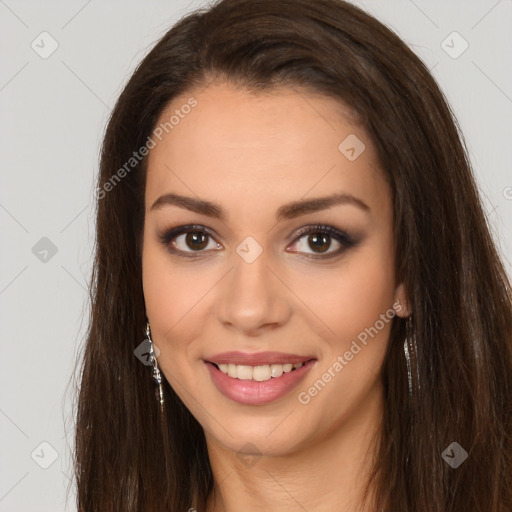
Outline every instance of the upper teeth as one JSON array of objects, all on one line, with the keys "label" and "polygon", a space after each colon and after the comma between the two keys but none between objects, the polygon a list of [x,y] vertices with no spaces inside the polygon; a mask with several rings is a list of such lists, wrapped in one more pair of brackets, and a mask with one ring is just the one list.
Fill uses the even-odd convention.
[{"label": "upper teeth", "polygon": [[286,364],[278,364],[254,366],[227,364],[218,364],[219,370],[233,378],[237,378],[243,380],[248,380],[265,381],[269,380],[273,377],[279,377],[284,373],[290,372],[294,369],[302,367],[304,363],[297,363],[293,364],[290,363]]}]

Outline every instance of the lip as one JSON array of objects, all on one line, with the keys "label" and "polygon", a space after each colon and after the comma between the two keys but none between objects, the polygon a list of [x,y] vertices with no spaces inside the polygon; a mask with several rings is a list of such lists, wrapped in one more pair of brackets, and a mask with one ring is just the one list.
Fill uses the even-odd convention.
[{"label": "lip", "polygon": [[[263,405],[274,401],[286,395],[302,381],[310,370],[315,364],[317,360],[313,358],[308,359],[301,356],[295,356],[302,359],[294,361],[287,359],[286,362],[305,362],[302,367],[283,374],[282,376],[265,381],[245,380],[230,377],[218,369],[209,361],[204,362],[210,374],[212,381],[220,393],[231,400],[238,403],[248,405]],[[236,356],[236,360],[240,362],[240,356]],[[219,364],[230,364],[221,361]],[[251,366],[257,366],[257,363],[252,363]],[[279,364],[281,363],[275,362],[269,364]],[[231,364],[242,364],[244,363],[232,363]],[[270,361],[266,359],[267,365]]]},{"label": "lip", "polygon": [[280,352],[271,352],[271,351],[255,353],[246,353],[238,351],[232,351],[228,352],[223,352],[204,359],[207,362],[212,362],[218,364],[229,364],[255,366],[271,364],[283,364],[292,363],[290,364],[302,363],[315,358],[313,355],[305,356]]}]

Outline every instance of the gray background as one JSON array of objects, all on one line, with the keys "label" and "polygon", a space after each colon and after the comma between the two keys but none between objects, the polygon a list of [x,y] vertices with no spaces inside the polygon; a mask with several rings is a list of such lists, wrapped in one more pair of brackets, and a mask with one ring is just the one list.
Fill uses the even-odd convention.
[{"label": "gray background", "polygon": [[[1,175],[0,198],[1,245],[0,302],[1,319],[0,398],[0,512],[75,510],[73,488],[66,497],[71,472],[73,368],[82,345],[88,317],[87,281],[90,274],[94,231],[93,181],[97,171],[99,145],[108,115],[134,67],[176,20],[205,1],[138,2],[98,1],[39,2],[0,0],[1,65],[0,69]],[[356,2],[396,31],[430,67],[452,106],[465,136],[490,222],[510,275],[512,271],[512,191],[510,125],[512,117],[512,70],[509,51],[512,46],[512,1],[369,0]],[[59,43],[56,51],[45,59],[53,41]],[[466,40],[470,47],[459,56]],[[51,36],[39,36],[45,30]]]}]

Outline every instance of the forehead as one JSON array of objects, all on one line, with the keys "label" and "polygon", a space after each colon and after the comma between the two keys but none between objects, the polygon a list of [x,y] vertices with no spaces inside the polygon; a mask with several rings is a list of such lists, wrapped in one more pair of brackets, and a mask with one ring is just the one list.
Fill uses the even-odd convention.
[{"label": "forehead", "polygon": [[371,202],[378,203],[386,200],[382,174],[379,170],[373,145],[351,111],[338,100],[292,87],[255,94],[226,83],[218,83],[203,89],[196,89],[175,98],[162,112],[156,127],[161,127],[160,139],[153,137],[157,145],[149,153],[146,192],[147,210],[161,193],[173,192],[221,201],[223,197],[235,197],[242,205],[257,207],[260,199],[264,198],[266,204],[274,198],[279,202],[335,192],[344,192],[365,197]]}]

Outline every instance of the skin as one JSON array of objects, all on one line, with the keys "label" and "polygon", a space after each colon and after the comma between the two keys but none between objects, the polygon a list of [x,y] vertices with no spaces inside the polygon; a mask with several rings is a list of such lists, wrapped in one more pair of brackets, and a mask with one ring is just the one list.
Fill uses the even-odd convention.
[{"label": "skin", "polygon": [[[264,510],[269,511],[353,511],[358,504],[372,460],[372,440],[382,422],[383,388],[380,376],[392,321],[388,322],[308,404],[299,403],[298,394],[308,390],[348,350],[357,336],[390,309],[403,318],[409,314],[403,286],[395,281],[391,192],[381,173],[371,141],[340,101],[292,87],[255,95],[224,82],[216,82],[204,89],[193,90],[175,99],[160,116],[163,123],[192,96],[199,102],[149,153],[143,247],[143,284],[146,308],[161,372],[204,429],[216,486],[206,503],[206,511]],[[313,356],[319,361],[302,382],[285,396],[266,405],[242,405],[223,396],[213,384],[203,358],[232,349],[246,352],[277,351]],[[198,259],[171,254],[157,236],[170,228],[190,224],[202,224],[214,233]],[[306,235],[296,238],[299,228],[323,223],[349,233],[358,243],[329,259],[307,259],[318,254]],[[368,212],[352,204],[343,204],[276,223],[275,212],[283,203],[326,196],[341,191],[361,199],[369,208]],[[157,198],[169,192],[216,202],[226,210],[225,222],[172,205],[150,210]],[[355,161],[348,160],[337,147],[349,134],[355,134],[367,147]],[[264,252],[249,265],[235,250],[248,235],[256,239]],[[174,246],[191,254],[198,245],[186,244],[185,234],[173,239]],[[333,254],[341,245],[332,237],[330,247],[321,250]]]}]

